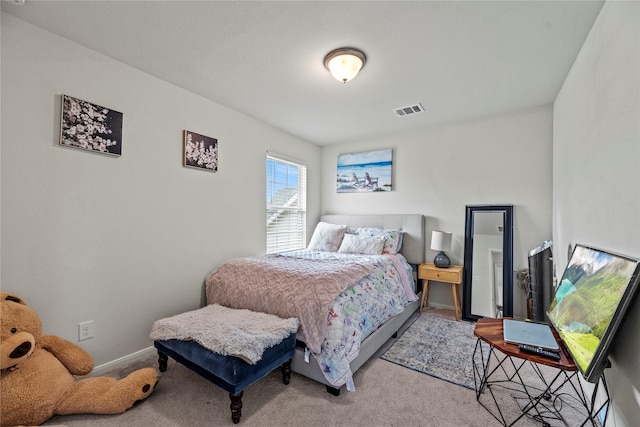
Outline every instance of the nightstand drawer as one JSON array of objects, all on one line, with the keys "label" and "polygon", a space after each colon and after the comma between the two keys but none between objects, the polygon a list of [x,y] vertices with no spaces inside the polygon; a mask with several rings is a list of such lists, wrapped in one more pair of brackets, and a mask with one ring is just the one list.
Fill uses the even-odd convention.
[{"label": "nightstand drawer", "polygon": [[459,291],[459,286],[462,281],[462,275],[463,267],[458,265],[453,265],[448,268],[438,268],[432,263],[424,263],[418,266],[418,278],[423,280],[423,290],[420,305],[420,312],[422,312],[423,308],[428,306],[429,294],[430,286],[431,282],[440,282],[447,283],[451,285],[456,320],[459,320],[461,315],[461,303]]},{"label": "nightstand drawer", "polygon": [[450,283],[461,283],[461,268],[438,268],[434,266],[426,265],[419,265],[418,273],[418,277],[421,279],[439,281]]}]

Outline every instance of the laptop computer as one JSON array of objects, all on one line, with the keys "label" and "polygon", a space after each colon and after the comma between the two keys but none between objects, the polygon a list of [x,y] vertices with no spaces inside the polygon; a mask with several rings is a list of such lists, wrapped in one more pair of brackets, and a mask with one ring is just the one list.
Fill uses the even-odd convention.
[{"label": "laptop computer", "polygon": [[561,350],[553,334],[549,325],[515,320],[506,319],[503,321],[504,337],[504,341],[508,343],[517,345],[521,344],[525,344],[557,352]]}]

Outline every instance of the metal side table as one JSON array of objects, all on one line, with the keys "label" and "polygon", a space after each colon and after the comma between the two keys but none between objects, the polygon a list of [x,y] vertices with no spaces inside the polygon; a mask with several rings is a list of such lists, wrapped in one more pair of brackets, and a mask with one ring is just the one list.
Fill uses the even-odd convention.
[{"label": "metal side table", "polygon": [[[559,425],[572,425],[578,419],[581,426],[587,425],[600,426],[599,418],[606,424],[610,400],[606,382],[603,374],[593,390],[585,391],[580,380],[577,367],[554,329],[554,335],[561,348],[561,357],[558,361],[538,355],[522,352],[517,345],[505,343],[503,333],[503,319],[492,319],[486,318],[478,320],[474,332],[477,340],[473,356],[475,389],[477,401],[504,426],[512,426],[526,416],[546,426]],[[514,419],[507,420],[510,413],[515,414]],[[506,405],[510,405],[511,411],[506,410]]]}]

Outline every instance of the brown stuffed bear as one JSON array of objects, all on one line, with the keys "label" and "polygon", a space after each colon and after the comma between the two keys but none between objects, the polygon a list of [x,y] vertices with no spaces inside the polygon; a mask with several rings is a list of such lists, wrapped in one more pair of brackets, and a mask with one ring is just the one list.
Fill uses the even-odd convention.
[{"label": "brown stuffed bear", "polygon": [[1,427],[25,424],[41,424],[56,414],[61,415],[86,413],[99,414],[117,414],[131,408],[134,403],[149,396],[157,383],[157,374],[154,368],[142,368],[119,380],[108,377],[91,377],[77,381],[74,375],[87,375],[93,370],[93,361],[90,355],[78,346],[60,337],[42,335],[42,326],[38,314],[20,298],[2,291],[0,298],[0,382]]}]

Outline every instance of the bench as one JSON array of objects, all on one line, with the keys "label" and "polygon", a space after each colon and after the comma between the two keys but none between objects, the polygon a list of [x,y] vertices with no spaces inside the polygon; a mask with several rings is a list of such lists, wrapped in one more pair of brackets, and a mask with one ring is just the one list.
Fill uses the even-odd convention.
[{"label": "bench", "polygon": [[[151,336],[154,341],[154,346],[158,351],[160,372],[166,372],[168,359],[170,357],[228,392],[231,402],[231,415],[233,423],[238,423],[241,416],[243,389],[263,378],[280,366],[282,371],[284,385],[289,384],[291,372],[291,361],[295,353],[295,332],[284,332],[287,336],[278,343],[265,349],[261,354],[261,358],[254,363],[241,355],[221,354],[204,347],[194,340],[184,339],[154,339],[159,335],[155,331],[158,323],[168,319],[164,319],[155,323]],[[215,322],[207,323],[206,327],[215,326]],[[257,316],[265,316],[264,313],[253,313]],[[227,313],[235,312],[235,310],[222,307],[226,310],[233,310]],[[179,314],[172,319],[181,319]],[[252,312],[245,311],[250,317]],[[230,334],[226,330],[225,337]],[[253,323],[251,327],[256,328]]]}]

